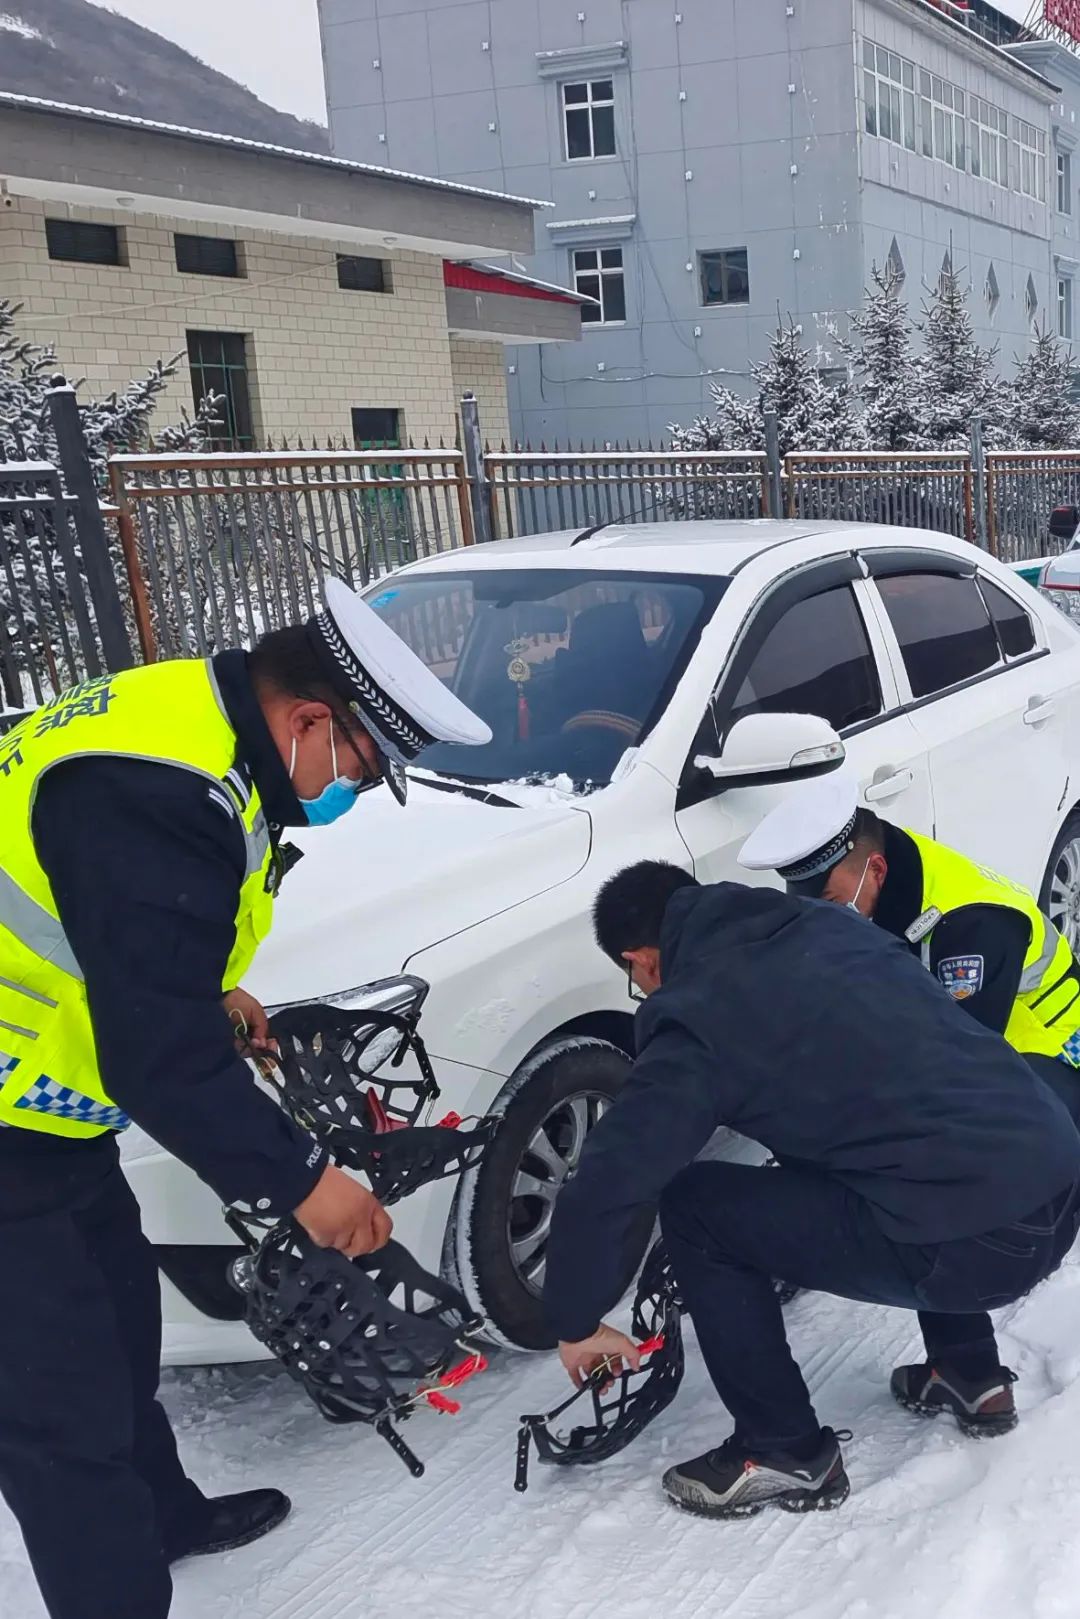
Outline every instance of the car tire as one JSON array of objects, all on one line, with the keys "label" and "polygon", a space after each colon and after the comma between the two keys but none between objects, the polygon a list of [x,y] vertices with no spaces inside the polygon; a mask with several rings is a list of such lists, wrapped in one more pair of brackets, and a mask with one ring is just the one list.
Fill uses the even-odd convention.
[{"label": "car tire", "polygon": [[1067,938],[1075,953],[1080,953],[1080,812],[1073,812],[1067,819],[1058,835],[1049,859],[1039,896],[1040,908]]},{"label": "car tire", "polygon": [[[553,1043],[537,1052],[519,1068],[493,1108],[503,1120],[480,1166],[463,1177],[456,1204],[451,1272],[472,1306],[486,1317],[490,1338],[507,1346],[536,1350],[551,1348],[556,1341],[543,1320],[539,1278],[534,1273],[546,1247],[546,1231],[557,1190],[573,1172],[585,1135],[622,1089],[631,1061],[620,1048],[597,1038],[573,1038]],[[643,1254],[651,1226],[651,1219],[635,1256],[635,1270]],[[563,1175],[558,1170],[559,1159],[567,1166]]]}]

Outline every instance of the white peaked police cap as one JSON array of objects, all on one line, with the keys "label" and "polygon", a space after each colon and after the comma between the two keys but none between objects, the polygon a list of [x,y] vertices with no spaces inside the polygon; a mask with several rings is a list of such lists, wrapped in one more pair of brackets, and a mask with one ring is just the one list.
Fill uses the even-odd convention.
[{"label": "white peaked police cap", "polygon": [[401,769],[433,741],[476,746],[492,741],[491,728],[460,701],[375,611],[341,581],[329,577],[325,584],[325,608],[309,621],[308,632],[328,681],[373,738],[385,758],[400,769],[387,771],[387,779],[396,796],[403,800],[404,784]]},{"label": "white peaked police cap", "polygon": [[790,885],[822,888],[828,872],[851,852],[858,808],[858,781],[851,769],[843,769],[792,788],[772,812],[766,815],[742,845],[738,861],[746,870],[775,870]]}]

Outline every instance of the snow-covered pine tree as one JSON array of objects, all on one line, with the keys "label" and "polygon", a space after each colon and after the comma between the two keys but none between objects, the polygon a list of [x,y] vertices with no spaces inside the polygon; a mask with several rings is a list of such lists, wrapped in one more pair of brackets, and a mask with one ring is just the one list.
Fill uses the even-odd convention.
[{"label": "snow-covered pine tree", "polygon": [[[0,461],[39,461],[59,465],[46,397],[52,377],[63,367],[54,347],[32,343],[18,336],[17,321],[22,305],[0,299]],[[26,666],[26,651],[19,632],[19,618],[31,629],[31,652],[47,684],[56,685],[50,647],[56,644],[58,629],[51,585],[38,527],[12,516],[3,520],[7,532],[0,532],[0,544],[7,552],[19,608],[17,615],[6,568],[0,571],[0,613],[13,653],[2,673],[6,700],[17,702],[16,682]],[[94,472],[103,492],[107,484],[108,454],[146,444],[152,413],[185,356],[179,355],[156,364],[144,377],[102,400],[81,400],[82,423]],[[158,444],[162,449],[201,451],[218,422],[221,399],[211,396],[203,400],[194,418],[181,411],[181,420],[158,433]],[[52,578],[62,592],[65,571],[54,549],[50,555]],[[124,576],[118,538],[112,558],[119,578]],[[43,524],[44,543],[50,544],[51,532],[47,523]]]},{"label": "snow-covered pine tree", "polygon": [[914,329],[922,336],[923,349],[914,362],[920,421],[911,447],[926,451],[967,449],[972,418],[982,419],[986,447],[998,447],[1006,443],[1009,399],[1008,385],[996,374],[997,347],[983,348],[976,339],[967,301],[968,290],[959,270],[946,263]]},{"label": "snow-covered pine tree", "polygon": [[913,350],[914,327],[903,292],[904,277],[890,261],[882,270],[874,266],[859,310],[850,316],[850,337],[843,347],[853,375],[858,403],[856,439],[860,447],[878,451],[911,449],[925,432],[921,409],[920,377]]},{"label": "snow-covered pine tree", "polygon": [[1030,352],[1022,359],[1018,357],[1016,370],[1010,385],[1009,446],[1021,449],[1080,449],[1080,406],[1076,398],[1080,370],[1068,347],[1054,336],[1035,327]]}]

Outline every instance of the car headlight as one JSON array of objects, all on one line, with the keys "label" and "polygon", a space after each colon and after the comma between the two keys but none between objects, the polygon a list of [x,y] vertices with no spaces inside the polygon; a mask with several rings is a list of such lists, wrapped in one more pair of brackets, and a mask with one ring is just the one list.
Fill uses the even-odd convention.
[{"label": "car headlight", "polygon": [[[353,1013],[368,1011],[396,1016],[415,1028],[430,987],[425,980],[409,975],[398,975],[337,993],[306,1000],[284,1003],[267,1009],[270,1017],[304,1007],[326,1006]],[[353,1067],[366,1074],[373,1074],[400,1049],[402,1042],[401,1029],[381,1027],[374,1021],[367,1030],[359,1019],[355,1025],[356,1047],[351,1059]]]},{"label": "car headlight", "polygon": [[1080,591],[1074,587],[1061,588],[1050,585],[1042,585],[1039,592],[1050,600],[1064,615],[1080,622]]}]

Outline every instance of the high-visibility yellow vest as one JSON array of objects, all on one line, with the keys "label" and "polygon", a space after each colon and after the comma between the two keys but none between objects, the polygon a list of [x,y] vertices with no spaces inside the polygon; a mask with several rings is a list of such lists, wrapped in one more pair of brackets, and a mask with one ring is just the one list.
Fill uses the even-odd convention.
[{"label": "high-visibility yellow vest", "polygon": [[969,905],[998,906],[1021,913],[1029,925],[1030,935],[1018,991],[1004,1036],[1017,1051],[1077,1060],[1065,1048],[1080,1028],[1080,981],[1071,945],[1039,908],[1035,897],[1023,886],[941,844],[908,830],[921,858],[923,874],[922,914],[907,932],[911,942],[919,942],[924,964],[929,967],[931,941],[935,924],[951,912]]},{"label": "high-visibility yellow vest", "polygon": [[[64,934],[48,880],[35,851],[30,822],[38,786],[46,770],[67,760],[91,756],[126,757],[173,765],[207,778],[209,794],[219,794],[225,813],[235,812],[243,829],[247,856],[245,877],[238,894],[235,943],[223,979],[223,993],[237,986],[271,924],[272,899],[267,879],[273,853],[257,790],[234,768],[238,743],[207,661],[164,662],[91,680],[66,692],[0,739],[0,1127],[20,1127],[66,1137],[89,1138],[130,1122],[107,1094],[99,1071],[82,970]],[[78,825],[78,802],[73,800],[71,837],[86,840],[86,858],[93,859],[92,829]]]}]

